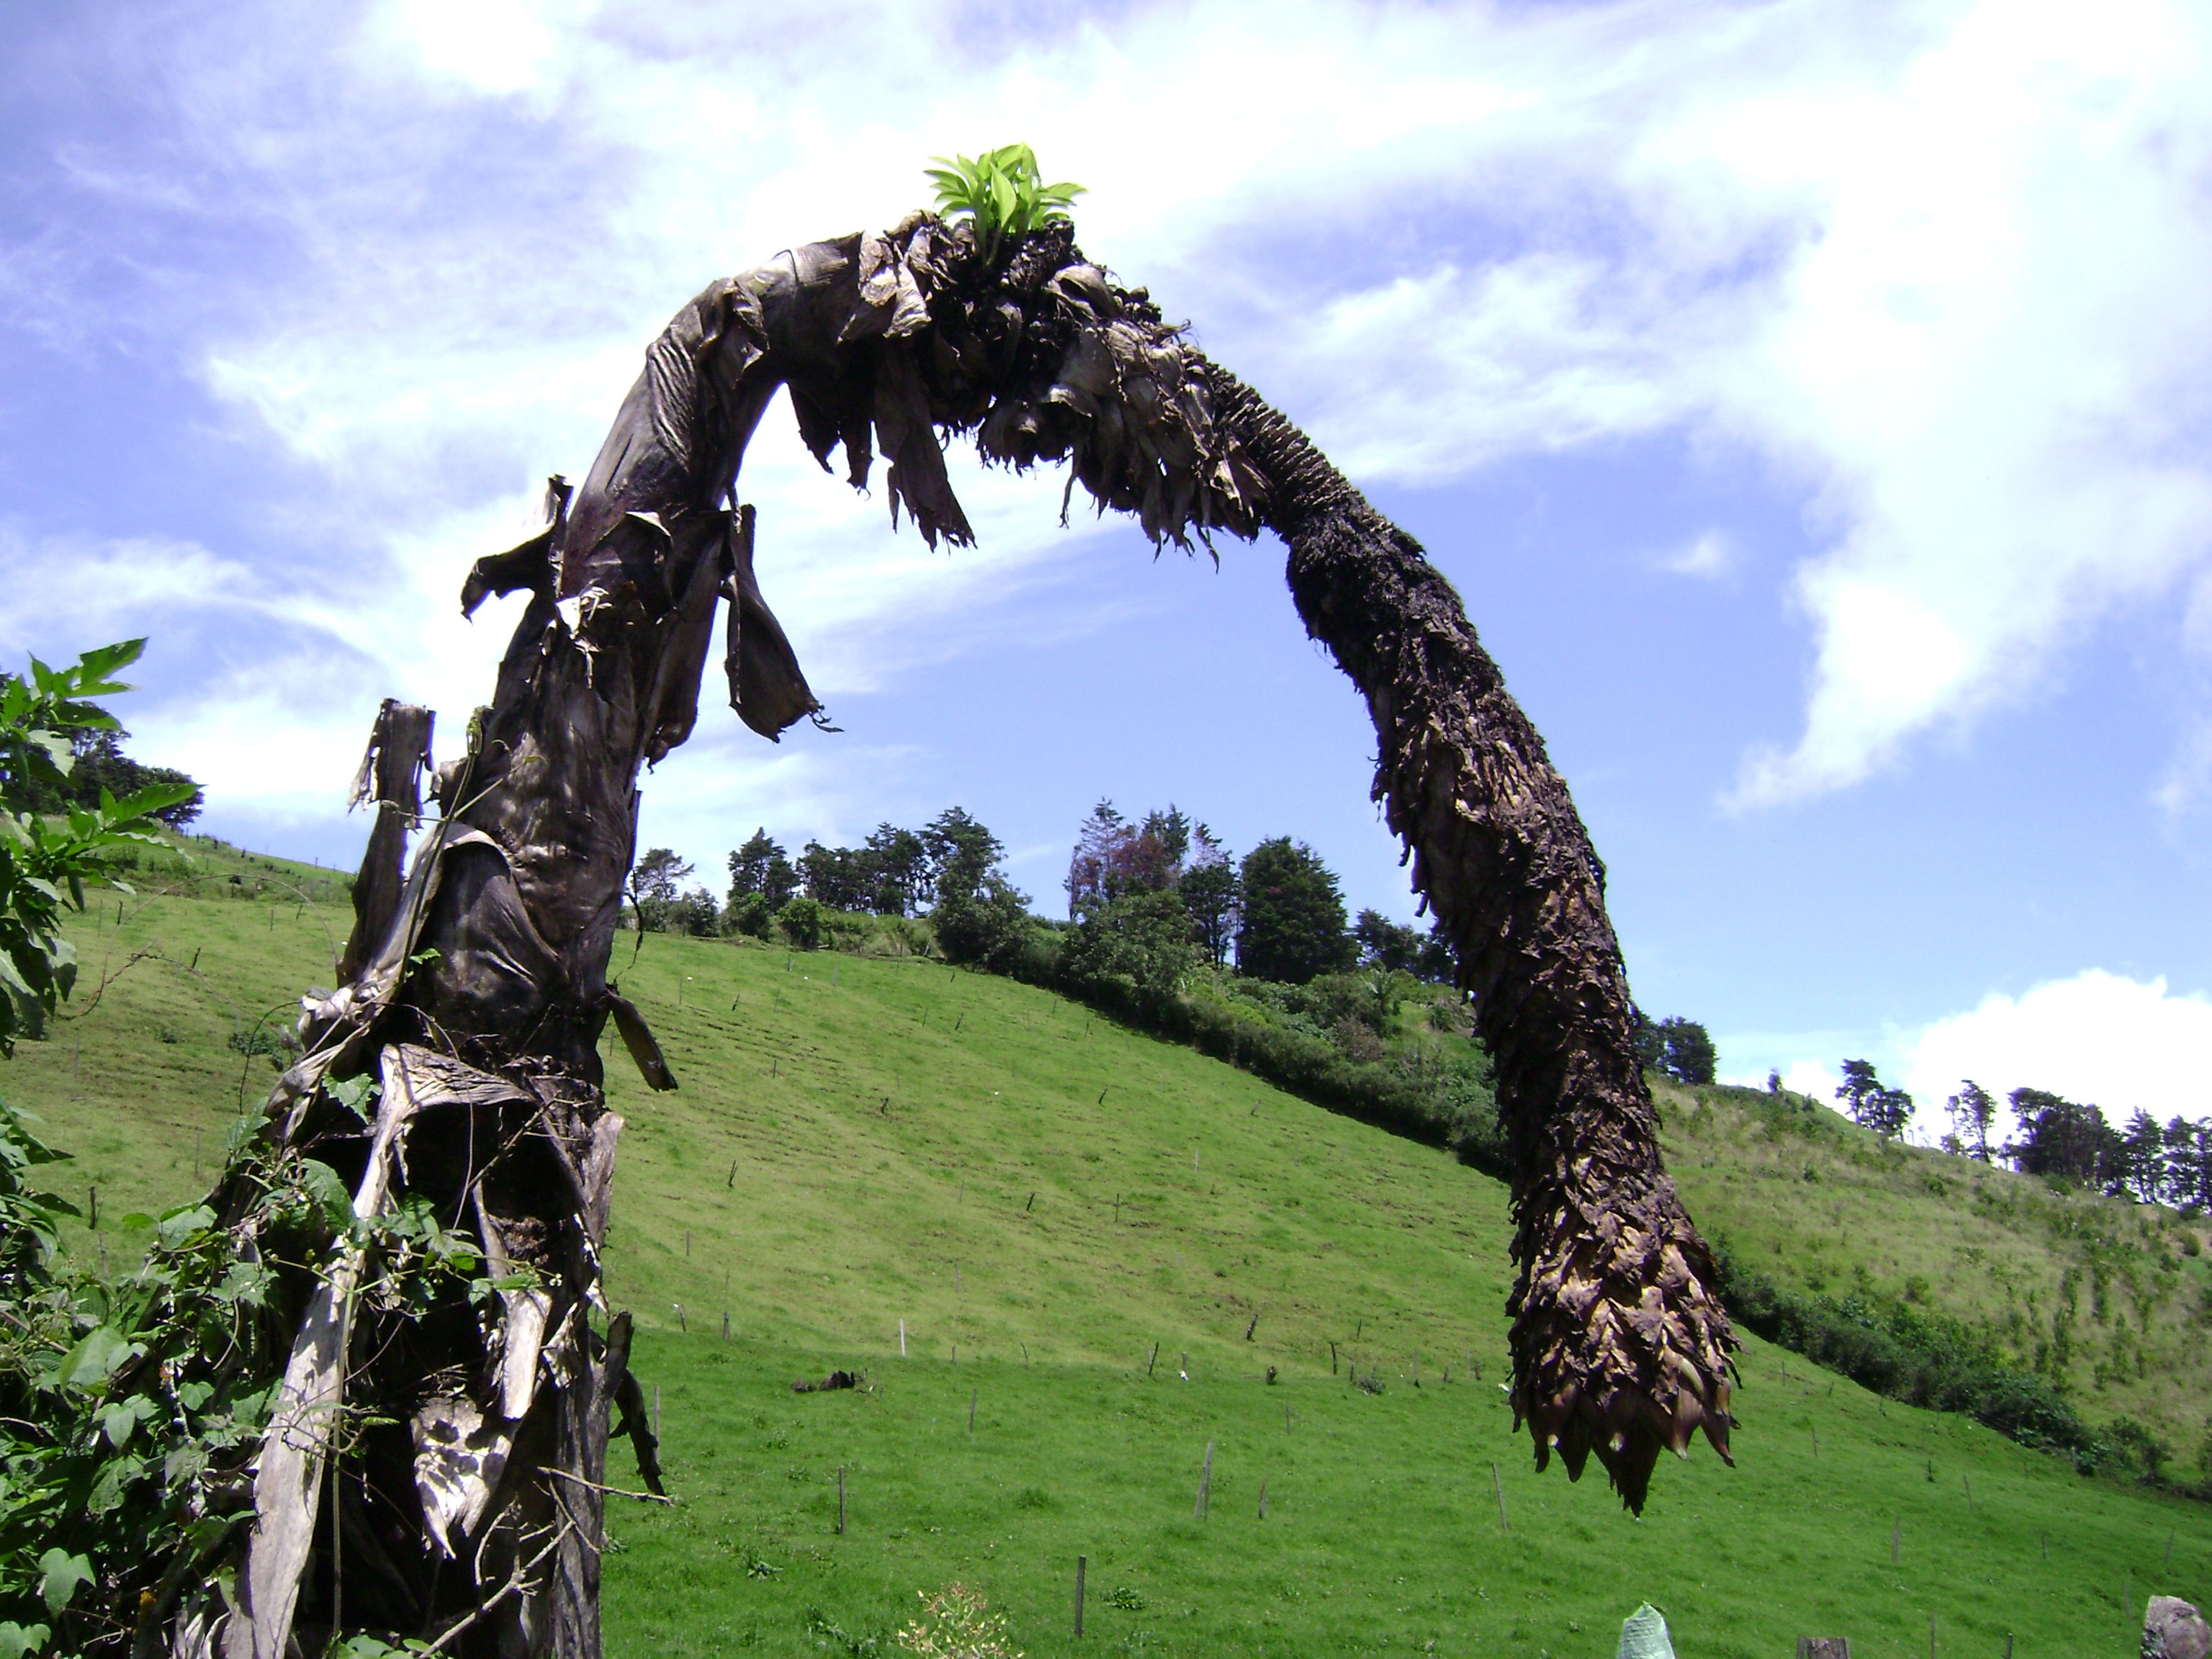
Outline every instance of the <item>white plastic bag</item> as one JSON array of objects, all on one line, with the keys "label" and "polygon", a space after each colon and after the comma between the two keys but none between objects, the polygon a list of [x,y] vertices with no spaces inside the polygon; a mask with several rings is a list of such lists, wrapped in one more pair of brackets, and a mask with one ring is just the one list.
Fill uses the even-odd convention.
[{"label": "white plastic bag", "polygon": [[1663,1614],[1647,1602],[1640,1606],[1624,1623],[1616,1659],[1676,1659]]}]

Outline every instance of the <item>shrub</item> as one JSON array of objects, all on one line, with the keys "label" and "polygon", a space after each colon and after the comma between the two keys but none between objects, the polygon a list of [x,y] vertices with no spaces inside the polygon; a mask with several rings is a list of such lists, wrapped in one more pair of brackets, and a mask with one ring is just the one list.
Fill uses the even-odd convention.
[{"label": "shrub", "polygon": [[766,894],[759,891],[749,891],[738,896],[724,913],[722,925],[726,933],[765,940],[769,938],[775,924],[776,911]]},{"label": "shrub", "polygon": [[1188,912],[1179,896],[1172,891],[1135,890],[1090,909],[1063,939],[1057,969],[1065,983],[1085,991],[1111,987],[1139,1003],[1161,1003],[1172,997],[1180,982],[1198,964]]},{"label": "shrub", "polygon": [[2008,1364],[1984,1338],[1959,1322],[1863,1291],[1840,1297],[1799,1294],[1734,1260],[1718,1237],[1711,1240],[1723,1304],[1733,1317],[1754,1333],[1839,1372],[1877,1394],[1916,1406],[1961,1413],[2027,1446],[2069,1454],[2081,1471],[2136,1472],[2154,1480],[2169,1453],[2148,1431],[2123,1419],[2101,1433],[2090,1428],[2049,1382]]},{"label": "shrub", "polygon": [[790,899],[776,914],[775,925],[788,942],[799,949],[815,950],[828,945],[831,933],[831,913],[819,901],[803,894]]},{"label": "shrub", "polygon": [[1035,926],[1026,909],[1030,899],[994,872],[981,877],[972,892],[942,896],[930,915],[939,950],[947,960],[960,965],[979,967],[1038,983],[1049,979],[1048,964],[1042,978],[1032,972],[1016,972],[1030,955]]}]

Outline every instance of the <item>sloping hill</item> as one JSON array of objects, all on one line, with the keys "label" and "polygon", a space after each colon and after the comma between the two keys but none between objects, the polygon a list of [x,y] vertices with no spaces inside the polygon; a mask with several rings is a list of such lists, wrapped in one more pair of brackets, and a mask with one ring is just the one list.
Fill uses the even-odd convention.
[{"label": "sloping hill", "polygon": [[2212,1474],[2212,1277],[2205,1225],[2166,1209],[2103,1197],[1955,1156],[1883,1142],[1816,1101],[1738,1088],[1659,1088],[1668,1164],[1698,1224],[1761,1273],[1803,1293],[1905,1307],[1953,1319],[1988,1337],[2013,1364],[2056,1384],[2092,1424],[2131,1419],[2148,1427],[2184,1471]]},{"label": "sloping hill", "polygon": [[[684,1088],[648,1096],[615,1051],[610,1091],[628,1118],[610,1258],[610,1296],[646,1320],[639,1364],[660,1389],[677,1508],[623,1510],[606,1577],[611,1652],[887,1652],[916,1591],[967,1576],[1012,1615],[1014,1644],[1038,1654],[1066,1650],[1074,1555],[1091,1562],[1088,1644],[1129,1652],[1610,1654],[1620,1617],[1646,1595],[1667,1608],[1686,1656],[1786,1653],[1797,1633],[1850,1633],[1862,1653],[1923,1651],[1933,1614],[1942,1652],[2130,1653],[2144,1591],[2212,1592],[2212,1515],[2199,1506],[2093,1480],[1960,1420],[1890,1406],[1753,1340],[1745,1351],[1737,1470],[1705,1454],[1661,1472],[1645,1521],[1626,1519],[1601,1486],[1534,1475],[1501,1401],[1507,1227],[1502,1188],[1440,1153],[1300,1103],[1191,1052],[1127,1034],[1048,994],[922,962],[816,955],[654,935],[617,965],[665,1044]],[[108,1249],[119,1213],[180,1200],[211,1170],[224,1129],[272,1076],[255,1022],[327,971],[347,913],[328,872],[232,867],[207,854],[191,896],[153,896],[100,912],[78,939],[88,975],[146,952],[88,1014],[0,1072],[0,1085],[79,1157],[57,1183],[79,1201],[97,1183]],[[1685,1183],[1743,1236],[1790,1212],[1778,1170],[1738,1106],[1674,1101],[1668,1121]],[[787,1383],[839,1364],[866,1368],[872,1391],[795,1397]],[[1814,1187],[1911,1200],[1840,1152]],[[1212,1514],[1191,1518],[1206,1443],[1214,1444]],[[835,1533],[836,1469],[846,1469],[851,1529]],[[1908,1207],[1880,1225],[1936,1227]]]}]

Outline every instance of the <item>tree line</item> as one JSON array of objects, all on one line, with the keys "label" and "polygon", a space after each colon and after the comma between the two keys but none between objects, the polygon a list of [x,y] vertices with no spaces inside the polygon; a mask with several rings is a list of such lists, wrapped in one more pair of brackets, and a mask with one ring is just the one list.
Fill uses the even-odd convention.
[{"label": "tree line", "polygon": [[[2016,1087],[2003,1097],[2014,1127],[2011,1138],[1992,1142],[1992,1132],[2001,1133],[1999,1099],[1976,1081],[1966,1079],[1945,1103],[1951,1127],[1940,1142],[1944,1151],[1985,1163],[2002,1163],[2019,1171],[2067,1180],[2112,1196],[2181,1208],[2212,1209],[2212,1118],[2192,1121],[2177,1114],[2163,1124],[2146,1109],[2136,1109],[2124,1129],[2114,1126],[2098,1106],[2033,1087]],[[1888,1139],[1901,1133],[1914,1112],[1914,1100],[1907,1091],[1883,1085],[1870,1061],[1848,1059],[1842,1062],[1843,1082],[1835,1092],[1853,1121]]]},{"label": "tree line", "polygon": [[694,880],[696,867],[666,848],[649,849],[637,862],[631,894],[636,921],[647,929],[781,939],[805,949],[829,942],[839,915],[929,919],[939,952],[953,962],[991,967],[1073,936],[1094,954],[1101,948],[1147,981],[1182,958],[1291,986],[1365,965],[1439,984],[1453,978],[1453,960],[1445,940],[1368,908],[1348,919],[1338,877],[1307,843],[1286,835],[1261,841],[1238,860],[1213,831],[1173,805],[1131,817],[1102,799],[1079,826],[1065,882],[1067,921],[1053,923],[1030,914],[1031,896],[1015,887],[1004,869],[1005,846],[986,826],[957,805],[915,829],[883,823],[857,847],[806,842],[795,858],[763,827],[727,856],[729,886],[721,900]]}]

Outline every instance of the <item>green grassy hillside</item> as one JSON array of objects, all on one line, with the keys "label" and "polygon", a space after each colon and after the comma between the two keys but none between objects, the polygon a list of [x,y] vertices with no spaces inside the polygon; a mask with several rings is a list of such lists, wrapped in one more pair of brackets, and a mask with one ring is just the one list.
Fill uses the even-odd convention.
[{"label": "green grassy hillside", "polygon": [[[1627,1519],[1600,1483],[1534,1475],[1502,1401],[1507,1224],[1501,1188],[1439,1152],[1311,1108],[1185,1050],[1129,1035],[1046,993],[911,959],[860,958],[653,935],[616,966],[659,1033],[684,1087],[649,1096],[616,1049],[610,1093],[627,1118],[610,1256],[610,1296],[645,1321],[638,1364],[660,1391],[674,1506],[622,1509],[605,1577],[611,1652],[886,1653],[917,1592],[963,1577],[1010,1613],[1017,1647],[1066,1652],[1075,1555],[1091,1561],[1086,1645],[1119,1652],[1611,1655],[1620,1618],[1646,1596],[1667,1609],[1684,1656],[1787,1654],[1798,1633],[1848,1633],[1861,1654],[1925,1653],[1931,1614],[1943,1653],[2127,1654],[2148,1589],[2212,1595],[2212,1510],[2095,1480],[1959,1419],[1889,1405],[1753,1340],[1745,1350],[1736,1470],[1705,1453],[1661,1470],[1645,1519]],[[205,851],[184,894],[107,903],[78,933],[88,982],[136,958],[92,1010],[0,1070],[0,1086],[78,1157],[57,1182],[73,1199],[97,1183],[104,1216],[178,1200],[210,1174],[224,1128],[273,1076],[255,1022],[328,974],[349,912],[330,874]],[[2029,1249],[2033,1227],[1954,1236],[1960,1215],[1989,1227],[1964,1193],[1915,1196],[1899,1170],[1759,1126],[1748,1104],[1671,1098],[1668,1128],[1694,1213],[1764,1254],[1827,1226],[1815,1262],[1853,1262],[1900,1285],[1972,1248]],[[868,1391],[795,1396],[788,1382],[840,1364],[865,1368]],[[1210,1515],[1191,1518],[1206,1443],[1215,1444]],[[846,1468],[851,1527],[834,1532],[837,1468]],[[1826,1207],[1862,1193],[1869,1219]]]},{"label": "green grassy hillside", "polygon": [[2128,1416],[2147,1425],[2170,1449],[2182,1471],[2212,1474],[2212,1263],[2203,1222],[2185,1222],[2172,1211],[2103,1197],[1955,1156],[1886,1144],[1816,1102],[1741,1089],[1664,1087],[1658,1090],[1670,1167],[1698,1224],[1772,1279],[1816,1295],[1888,1297],[1984,1332],[2013,1364],[2055,1382],[2093,1424]]}]

